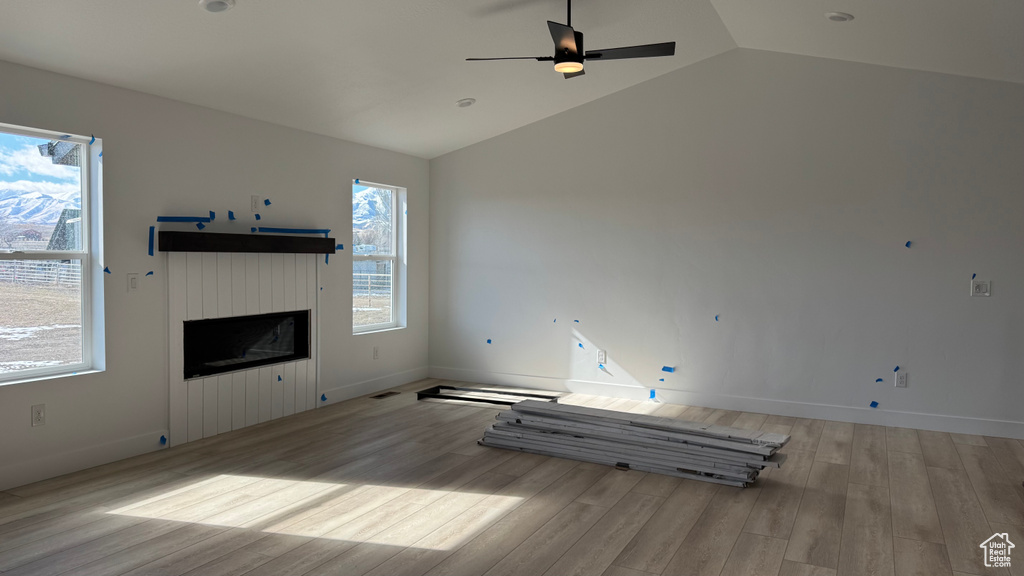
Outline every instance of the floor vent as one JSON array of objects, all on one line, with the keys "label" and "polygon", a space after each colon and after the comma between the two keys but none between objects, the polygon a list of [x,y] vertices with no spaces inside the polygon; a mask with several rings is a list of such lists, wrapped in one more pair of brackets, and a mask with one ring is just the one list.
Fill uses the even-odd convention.
[{"label": "floor vent", "polygon": [[400,392],[394,391],[389,391],[376,395],[372,396],[369,398],[376,399],[381,399],[400,394]]}]

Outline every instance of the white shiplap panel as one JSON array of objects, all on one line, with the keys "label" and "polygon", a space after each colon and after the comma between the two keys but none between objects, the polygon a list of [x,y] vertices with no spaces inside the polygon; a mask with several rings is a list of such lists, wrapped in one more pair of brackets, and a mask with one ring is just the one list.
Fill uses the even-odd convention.
[{"label": "white shiplap panel", "polygon": [[237,372],[231,375],[232,381],[231,416],[231,429],[236,430],[246,426],[246,372]]},{"label": "white shiplap panel", "polygon": [[319,353],[318,311],[319,299],[322,293],[319,286],[318,275],[318,257],[314,255],[307,255],[307,289],[309,295],[307,305],[310,311],[311,356],[307,364],[307,392],[308,396],[307,407],[310,409],[318,407],[320,396],[318,374],[318,362],[317,358]]},{"label": "white shiplap panel", "polygon": [[202,253],[186,252],[186,320],[194,320],[203,318],[203,264]]},{"label": "white shiplap panel", "polygon": [[296,309],[296,282],[295,278],[296,270],[295,260],[297,255],[293,254],[282,254],[283,260],[283,278],[284,310],[291,311]]},{"label": "white shiplap panel", "polygon": [[216,318],[218,315],[217,304],[218,306],[218,293],[217,286],[218,280],[217,267],[218,259],[216,253],[203,253],[202,257],[203,263],[203,318]]},{"label": "white shiplap panel", "polygon": [[272,290],[271,283],[271,254],[262,254],[259,255],[259,263],[258,267],[259,275],[259,313],[269,313],[273,311],[271,301]]},{"label": "white shiplap panel", "polygon": [[271,419],[281,418],[283,412],[283,365],[274,365],[272,368],[272,396]]},{"label": "white shiplap panel", "polygon": [[202,379],[204,399],[203,402],[203,438],[214,436],[218,433],[218,424],[219,410],[218,406],[219,394],[219,378],[215,376]]},{"label": "white shiplap panel", "polygon": [[296,362],[289,362],[283,366],[283,371],[282,410],[282,416],[288,416],[295,413],[295,384]]},{"label": "white shiplap panel", "polygon": [[217,253],[218,302],[218,317],[227,317],[232,316],[233,305],[232,298],[232,271],[231,267],[232,263],[231,254],[227,253]]},{"label": "white shiplap panel", "polygon": [[284,311],[284,255],[279,253],[275,253],[271,255],[271,261],[272,267],[271,271],[272,295],[272,311],[277,312]]},{"label": "white shiplap panel", "polygon": [[268,367],[259,368],[259,399],[258,420],[260,423],[268,421],[272,418],[272,386],[271,382],[272,374],[272,369]]},{"label": "white shiplap panel", "polygon": [[308,301],[306,268],[308,257],[303,254],[297,254],[295,257],[295,310],[303,310],[308,309],[307,302]]},{"label": "white shiplap panel", "polygon": [[187,381],[188,395],[188,441],[190,442],[202,439],[204,436],[204,379],[195,379]]},{"label": "white shiplap panel", "polygon": [[259,423],[259,407],[260,369],[252,369],[244,372],[245,376],[245,426],[251,426]]},{"label": "white shiplap panel", "polygon": [[307,391],[306,387],[307,375],[307,365],[308,361],[302,360],[294,363],[295,373],[295,386],[294,403],[295,413],[307,410]]},{"label": "white shiplap panel", "polygon": [[168,253],[168,306],[169,329],[168,333],[169,351],[169,406],[170,410],[169,427],[169,447],[180,445],[188,442],[188,389],[183,377],[183,321],[187,316],[187,277],[186,254],[181,252]]},{"label": "white shiplap panel", "polygon": [[254,315],[260,313],[260,297],[259,254],[245,254],[246,301],[245,314]]},{"label": "white shiplap panel", "polygon": [[246,261],[245,254],[238,253],[230,254],[231,258],[231,289],[232,297],[231,316],[241,316],[246,315]]},{"label": "white shiplap panel", "polygon": [[218,375],[218,402],[217,433],[223,433],[231,431],[232,427],[233,407],[233,376],[229,374]]}]

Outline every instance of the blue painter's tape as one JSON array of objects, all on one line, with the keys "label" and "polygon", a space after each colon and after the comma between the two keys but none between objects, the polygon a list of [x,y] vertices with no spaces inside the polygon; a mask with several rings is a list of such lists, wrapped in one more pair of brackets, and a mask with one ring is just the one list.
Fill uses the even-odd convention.
[{"label": "blue painter's tape", "polygon": [[148,246],[148,255],[153,257],[154,253],[154,243],[155,229],[154,225],[149,227]]},{"label": "blue painter's tape", "polygon": [[320,400],[322,401],[326,401],[327,399],[326,395],[324,394],[322,394]]},{"label": "blue painter's tape", "polygon": [[98,156],[100,158],[104,157],[103,156],[103,152],[101,151]]},{"label": "blue painter's tape", "polygon": [[492,344],[492,340],[491,339],[487,339],[487,344]]},{"label": "blue painter's tape", "polygon": [[236,218],[235,215],[233,211],[229,210],[228,213],[228,217],[229,221],[233,221],[237,219]]},{"label": "blue painter's tape", "polygon": [[265,199],[264,201],[264,205],[266,206],[270,206],[271,204],[271,200],[269,199]]},{"label": "blue painter's tape", "polygon": [[870,404],[870,407],[873,408],[877,408],[879,405],[880,404],[876,401],[872,401]]},{"label": "blue painter's tape", "polygon": [[342,250],[344,249],[344,245],[342,244],[337,244],[336,246],[336,250]]},{"label": "blue painter's tape", "polygon": [[320,287],[320,291],[323,291],[323,287]]},{"label": "blue painter's tape", "polygon": [[599,363],[599,369],[604,370],[606,369],[604,365]]},{"label": "blue painter's tape", "polygon": [[152,271],[148,271],[145,276],[153,276],[154,274],[154,272]]},{"label": "blue painter's tape", "polygon": [[975,273],[973,274],[972,275],[972,280],[976,278],[976,273]]},{"label": "blue painter's tape", "polygon": [[885,381],[881,378],[877,378],[874,382],[881,383]]},{"label": "blue painter's tape", "polygon": [[91,141],[90,139],[89,145],[91,145],[95,143],[96,139],[94,135],[91,135]]},{"label": "blue painter's tape", "polygon": [[282,376],[280,375],[277,376],[277,381],[280,382],[282,381]]},{"label": "blue painter's tape", "polygon": [[663,372],[673,373],[675,369],[674,367],[667,366],[663,366],[662,369]]},{"label": "blue painter's tape", "polygon": [[579,323],[581,322],[577,319],[578,320],[574,320],[574,323]]},{"label": "blue painter's tape", "polygon": [[325,254],[325,265],[329,265],[329,254]]},{"label": "blue painter's tape", "polygon": [[157,222],[191,223],[210,222],[210,217],[182,216],[157,216]]},{"label": "blue painter's tape", "polygon": [[907,241],[905,245],[908,248],[910,248],[912,244],[912,242],[911,241]]},{"label": "blue painter's tape", "polygon": [[196,226],[199,230],[203,230],[206,227],[204,223],[200,222],[198,222],[197,224],[196,222]]},{"label": "blue painter's tape", "polygon": [[251,233],[256,233],[258,229],[255,227],[251,227]]},{"label": "blue painter's tape", "polygon": [[109,268],[110,267],[106,267],[102,270],[107,274],[112,274],[112,273]]},{"label": "blue painter's tape", "polygon": [[261,215],[258,213],[255,214],[255,219],[258,221],[262,220],[261,219]]},{"label": "blue painter's tape", "polygon": [[894,373],[899,371],[900,369],[901,368],[897,365],[894,369],[893,371]]},{"label": "blue painter's tape", "polygon": [[65,140],[67,140],[71,138],[71,136],[67,134],[60,136],[60,139]]},{"label": "blue painter's tape", "polygon": [[360,182],[360,180],[359,179],[355,179],[355,184],[359,184]]},{"label": "blue painter's tape", "polygon": [[660,378],[659,380],[660,382],[664,382],[665,380],[664,378]]},{"label": "blue painter's tape", "polygon": [[651,389],[649,394],[649,398],[651,399],[655,399],[656,393],[655,389]]},{"label": "blue painter's tape", "polygon": [[214,211],[210,211],[209,214],[210,215],[209,217],[211,221],[215,220],[216,216],[216,214]]},{"label": "blue painter's tape", "polygon": [[719,320],[719,315],[715,315],[715,321],[718,322]]},{"label": "blue painter's tape", "polygon": [[579,348],[584,349],[584,345],[581,343],[578,344]]},{"label": "blue painter's tape", "polygon": [[290,228],[264,227],[260,227],[258,232],[265,233],[290,234],[330,234],[330,229],[312,229]]},{"label": "blue painter's tape", "polygon": [[167,440],[166,436],[162,435],[161,434],[160,441],[159,439],[161,445],[166,445],[167,441]]}]

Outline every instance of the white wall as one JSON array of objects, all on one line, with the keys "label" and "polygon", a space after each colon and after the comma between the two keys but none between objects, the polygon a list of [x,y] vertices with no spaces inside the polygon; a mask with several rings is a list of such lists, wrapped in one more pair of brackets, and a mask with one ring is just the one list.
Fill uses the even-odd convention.
[{"label": "white wall", "polygon": [[[168,428],[166,255],[147,256],[148,228],[158,215],[195,215],[217,210],[219,220],[208,231],[250,231],[249,195],[269,196],[273,205],[262,210],[264,226],[331,228],[346,248],[321,269],[321,387],[330,401],[423,376],[427,365],[428,163],[420,159],[294,130],[177,102],[15,65],[0,61],[0,122],[101,137],[104,143],[105,264],[113,273],[106,281],[107,371],[100,373],[0,387],[0,489],[159,448],[159,438]],[[409,329],[355,337],[351,333],[351,263],[350,254],[351,182],[354,177],[409,188]],[[135,294],[127,294],[125,273],[155,271]],[[45,427],[30,428],[29,406],[45,402],[48,418]],[[230,208],[242,219],[232,225],[224,221]],[[372,361],[372,346],[380,346],[381,360]]]},{"label": "white wall", "polygon": [[[653,385],[669,400],[728,408],[928,428],[1024,436],[1024,86],[793,55],[738,49],[431,161],[430,375],[589,391],[641,399]],[[968,297],[973,273],[994,283],[990,299]],[[909,372],[910,388],[893,389],[894,366]],[[611,354],[607,372],[597,369],[596,347]],[[662,365],[677,366],[675,374],[661,372]]]}]

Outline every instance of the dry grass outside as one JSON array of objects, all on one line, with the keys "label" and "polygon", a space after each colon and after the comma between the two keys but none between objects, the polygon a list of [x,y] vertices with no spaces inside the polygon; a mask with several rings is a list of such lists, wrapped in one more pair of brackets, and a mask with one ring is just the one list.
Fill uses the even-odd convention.
[{"label": "dry grass outside", "polygon": [[0,373],[51,365],[77,363],[82,361],[81,320],[81,294],[78,288],[53,287],[5,282],[0,282]]},{"label": "dry grass outside", "polygon": [[390,297],[380,296],[353,296],[353,326],[355,327],[379,324],[386,324],[392,322],[391,301]]}]

